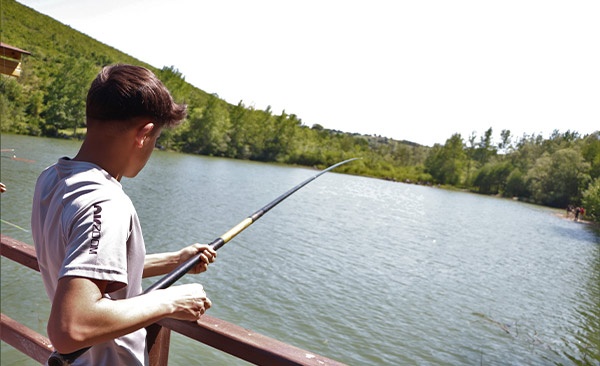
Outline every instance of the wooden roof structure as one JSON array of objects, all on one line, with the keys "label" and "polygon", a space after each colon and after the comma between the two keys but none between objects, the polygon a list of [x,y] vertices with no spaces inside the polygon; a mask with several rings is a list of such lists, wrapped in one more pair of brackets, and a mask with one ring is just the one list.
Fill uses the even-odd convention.
[{"label": "wooden roof structure", "polygon": [[21,61],[22,55],[31,55],[30,51],[23,50],[19,48],[0,42],[0,73],[11,76],[18,77],[21,75],[22,70],[21,65]]}]

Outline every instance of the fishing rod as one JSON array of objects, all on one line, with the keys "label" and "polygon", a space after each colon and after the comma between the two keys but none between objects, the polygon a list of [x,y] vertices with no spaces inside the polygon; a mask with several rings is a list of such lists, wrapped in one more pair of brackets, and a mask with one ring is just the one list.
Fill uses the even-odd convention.
[{"label": "fishing rod", "polygon": [[[224,234],[212,241],[209,245],[215,250],[219,249],[233,238],[244,230],[270,210],[284,200],[303,187],[323,174],[339,166],[359,158],[353,158],[338,163],[323,170],[314,176],[307,179],[278,197],[243,220]],[[201,261],[201,254],[197,254],[180,265],[148,288],[143,293],[147,293],[157,289],[163,289],[168,287],[182,277]]]},{"label": "fishing rod", "polygon": [[[352,158],[333,165],[321,171],[317,174],[307,179],[281,195],[246,218],[225,233],[208,244],[211,247],[215,250],[219,249],[274,207],[303,187],[325,173],[349,162],[359,159],[360,158]],[[198,253],[177,267],[145,290],[142,294],[146,294],[155,290],[168,288],[170,286],[182,277],[201,261],[201,253]],[[48,366],[62,366],[71,365],[76,359],[87,351],[91,346],[68,354],[61,354],[55,351],[53,352],[48,360]]]}]

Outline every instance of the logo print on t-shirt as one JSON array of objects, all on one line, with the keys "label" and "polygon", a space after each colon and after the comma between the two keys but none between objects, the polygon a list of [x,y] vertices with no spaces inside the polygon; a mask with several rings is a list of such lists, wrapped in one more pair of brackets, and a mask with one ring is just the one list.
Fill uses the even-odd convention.
[{"label": "logo print on t-shirt", "polygon": [[89,254],[96,254],[100,243],[101,233],[101,217],[100,212],[101,214],[102,209],[99,204],[93,204],[94,209],[93,222],[92,226],[91,241],[90,245]]}]

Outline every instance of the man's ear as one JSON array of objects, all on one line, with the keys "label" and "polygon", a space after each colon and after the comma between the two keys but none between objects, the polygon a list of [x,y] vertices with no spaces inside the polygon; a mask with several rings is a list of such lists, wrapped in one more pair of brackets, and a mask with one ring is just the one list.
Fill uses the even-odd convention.
[{"label": "man's ear", "polygon": [[138,127],[135,138],[136,146],[140,148],[144,146],[144,142],[145,143],[147,138],[150,137],[155,127],[154,123],[150,122],[143,124]]}]

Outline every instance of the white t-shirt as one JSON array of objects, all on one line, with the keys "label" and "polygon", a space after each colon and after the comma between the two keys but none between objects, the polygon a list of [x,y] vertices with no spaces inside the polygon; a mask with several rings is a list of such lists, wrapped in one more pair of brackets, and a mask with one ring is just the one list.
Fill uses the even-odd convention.
[{"label": "white t-shirt", "polygon": [[[95,164],[62,158],[57,163],[47,168],[37,180],[32,207],[32,232],[38,260],[47,295],[53,300],[59,279],[66,276],[84,277],[109,282],[109,292],[103,296],[115,300],[133,297],[142,293],[142,276],[146,252],[140,224],[136,211],[130,199],[124,192],[120,183],[104,170]],[[142,329],[117,339],[94,346],[76,360],[75,365],[148,365],[148,358],[145,341],[146,331]]]}]

